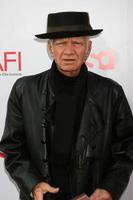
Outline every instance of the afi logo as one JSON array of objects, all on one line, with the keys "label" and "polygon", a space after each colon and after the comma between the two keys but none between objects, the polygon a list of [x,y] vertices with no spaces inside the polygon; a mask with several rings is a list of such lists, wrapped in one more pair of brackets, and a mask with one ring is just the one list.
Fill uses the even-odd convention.
[{"label": "afi logo", "polygon": [[[3,63],[1,63],[1,56],[0,59],[0,72],[7,72],[10,71],[8,70],[13,71],[12,67],[16,69],[17,71],[21,71],[22,69],[21,54],[21,52],[9,51],[5,51],[3,54]],[[12,64],[14,65],[11,65]]]},{"label": "afi logo", "polygon": [[0,158],[5,158],[5,154],[2,152],[0,152]]},{"label": "afi logo", "polygon": [[114,51],[110,50],[106,51],[102,51],[97,54],[93,53],[90,56],[90,60],[92,60],[88,62],[88,60],[86,63],[89,68],[93,68],[95,64],[93,63],[97,62],[98,64],[98,68],[102,70],[113,70],[115,67],[115,58],[113,57],[115,57],[114,53],[115,55]]}]

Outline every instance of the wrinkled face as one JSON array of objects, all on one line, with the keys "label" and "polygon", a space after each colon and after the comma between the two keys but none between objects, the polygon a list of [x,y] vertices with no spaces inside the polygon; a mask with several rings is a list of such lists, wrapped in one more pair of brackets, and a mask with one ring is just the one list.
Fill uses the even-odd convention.
[{"label": "wrinkled face", "polygon": [[54,39],[49,41],[48,46],[49,51],[55,61],[57,65],[58,70],[65,75],[70,76],[77,76],[80,71],[81,66],[85,61],[89,55],[91,48],[91,42],[88,38],[88,37],[83,36],[85,37],[77,37],[58,39]]}]

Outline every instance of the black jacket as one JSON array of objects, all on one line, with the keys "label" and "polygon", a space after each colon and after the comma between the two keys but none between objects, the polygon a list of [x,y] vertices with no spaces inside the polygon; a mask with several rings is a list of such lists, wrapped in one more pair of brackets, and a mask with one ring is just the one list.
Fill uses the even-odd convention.
[{"label": "black jacket", "polygon": [[[75,146],[73,150],[74,160],[74,170],[77,190],[77,193],[84,192],[84,188],[86,187],[88,181],[92,192],[97,188],[103,188],[110,192],[114,200],[118,200],[127,185],[133,166],[133,117],[126,98],[120,85],[110,79],[102,77],[91,72],[88,72],[87,91],[84,107],[79,130]],[[49,114],[55,100],[54,94],[49,79],[49,74],[50,70],[45,71],[45,72],[35,75],[18,79],[14,85],[11,92],[8,103],[8,108],[4,133],[0,145],[0,150],[6,154],[5,163],[6,169],[17,184],[20,189],[20,198],[24,200],[29,200],[32,189],[38,182],[50,180],[48,163],[47,142],[46,132],[47,130],[47,123],[51,117]],[[52,140],[54,126],[52,123],[49,128],[50,135],[49,140]],[[88,173],[91,174],[91,181],[87,180],[88,176]]]}]

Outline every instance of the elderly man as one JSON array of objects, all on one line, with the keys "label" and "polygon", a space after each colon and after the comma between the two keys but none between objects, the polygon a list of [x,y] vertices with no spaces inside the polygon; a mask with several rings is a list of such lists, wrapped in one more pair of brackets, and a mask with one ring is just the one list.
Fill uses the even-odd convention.
[{"label": "elderly man", "polygon": [[91,45],[90,36],[97,36],[103,29],[92,29],[89,19],[88,13],[82,12],[61,12],[59,13],[53,13],[48,15],[47,33],[36,35],[40,39],[48,39],[48,48],[53,60],[52,67],[48,70],[39,74],[22,78],[17,80],[13,87],[9,98],[5,129],[0,145],[0,149],[5,153],[5,166],[11,176],[15,181],[20,189],[20,200],[26,200],[34,199],[37,200],[55,200],[69,200],[85,192],[90,200],[118,200],[126,187],[133,167],[133,119],[131,111],[121,86],[112,80],[87,71],[85,62],[91,50]]}]

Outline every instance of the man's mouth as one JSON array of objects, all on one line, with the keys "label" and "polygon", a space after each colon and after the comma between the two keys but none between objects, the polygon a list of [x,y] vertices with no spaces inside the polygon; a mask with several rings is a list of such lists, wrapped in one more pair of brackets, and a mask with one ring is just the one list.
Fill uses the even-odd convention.
[{"label": "man's mouth", "polygon": [[63,59],[63,61],[68,62],[74,62],[76,60],[74,59]]}]

